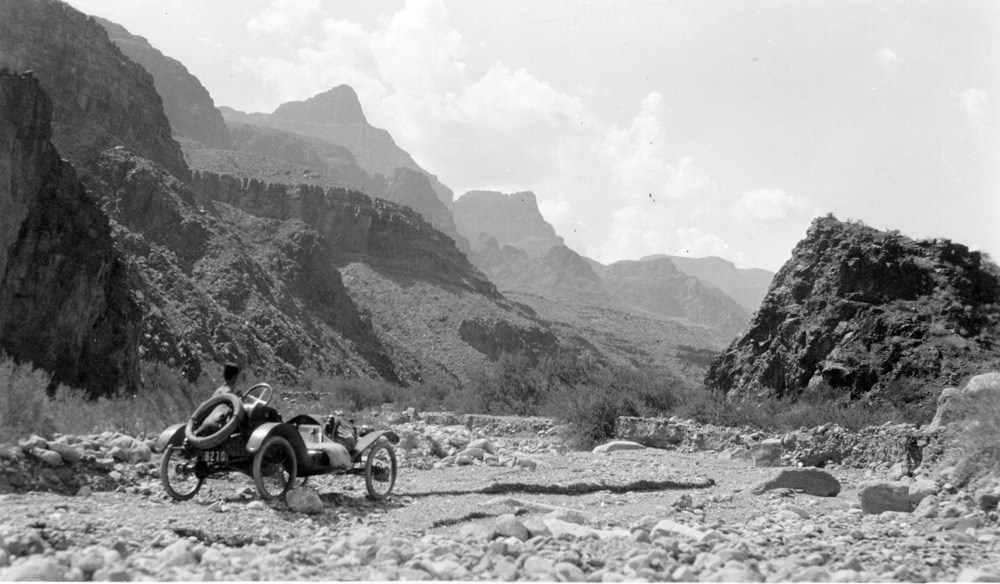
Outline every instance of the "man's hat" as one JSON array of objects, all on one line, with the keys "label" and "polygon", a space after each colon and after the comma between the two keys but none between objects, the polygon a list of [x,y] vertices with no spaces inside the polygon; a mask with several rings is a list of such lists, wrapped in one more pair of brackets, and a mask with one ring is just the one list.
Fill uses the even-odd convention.
[{"label": "man's hat", "polygon": [[225,380],[229,380],[234,378],[240,374],[240,368],[236,364],[230,363],[224,364],[223,375]]}]

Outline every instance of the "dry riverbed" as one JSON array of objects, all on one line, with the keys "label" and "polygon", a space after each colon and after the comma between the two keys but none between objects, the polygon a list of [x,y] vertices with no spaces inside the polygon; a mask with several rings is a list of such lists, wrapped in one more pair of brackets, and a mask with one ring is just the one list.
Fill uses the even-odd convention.
[{"label": "dry riverbed", "polygon": [[[400,450],[401,467],[394,495],[386,503],[367,500],[362,480],[346,478],[311,479],[307,487],[319,494],[323,509],[316,513],[293,512],[285,502],[260,502],[249,478],[238,474],[208,480],[196,499],[178,504],[165,498],[157,476],[158,459],[116,465],[119,481],[111,490],[85,490],[75,497],[40,491],[0,495],[0,578],[46,580],[259,580],[423,580],[698,581],[947,581],[996,577],[1000,572],[1000,543],[995,516],[978,510],[969,496],[936,480],[940,512],[931,517],[901,512],[862,514],[857,490],[864,480],[880,478],[874,471],[843,467],[824,468],[842,484],[837,497],[818,497],[783,488],[753,495],[752,487],[777,475],[781,468],[761,468],[719,452],[648,449],[604,453],[564,452],[550,433],[524,432],[509,434],[482,434],[499,454],[496,464],[436,465],[418,452]],[[434,428],[424,424],[414,430],[426,435],[462,432],[461,427]]]}]

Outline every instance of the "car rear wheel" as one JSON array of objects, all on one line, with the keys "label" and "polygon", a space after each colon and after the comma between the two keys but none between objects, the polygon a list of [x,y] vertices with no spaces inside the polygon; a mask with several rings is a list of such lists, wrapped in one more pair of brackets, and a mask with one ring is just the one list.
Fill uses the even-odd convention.
[{"label": "car rear wheel", "polygon": [[366,456],[364,471],[365,485],[370,497],[377,500],[383,500],[387,498],[393,489],[397,475],[397,461],[393,447],[387,441],[378,441],[370,447]]},{"label": "car rear wheel", "polygon": [[199,476],[197,469],[199,458],[192,453],[185,453],[185,449],[176,444],[167,446],[162,456],[160,468],[160,476],[164,489],[171,498],[178,501],[189,500],[195,496],[204,482],[204,476]]},{"label": "car rear wheel", "polygon": [[286,494],[295,482],[297,470],[297,461],[292,446],[286,439],[279,436],[272,436],[266,439],[254,457],[252,468],[252,475],[259,493],[263,499],[268,500],[276,499]]}]

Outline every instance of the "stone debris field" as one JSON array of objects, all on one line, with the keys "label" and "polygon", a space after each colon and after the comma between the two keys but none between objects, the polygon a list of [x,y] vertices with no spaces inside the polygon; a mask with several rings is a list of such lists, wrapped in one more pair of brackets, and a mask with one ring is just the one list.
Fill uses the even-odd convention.
[{"label": "stone debris field", "polygon": [[[784,436],[751,435],[674,419],[656,421],[670,447],[650,448],[629,440],[613,441],[590,452],[566,451],[551,420],[407,413],[386,415],[384,421],[399,433],[400,472],[394,493],[385,503],[367,499],[362,482],[348,477],[314,477],[279,502],[261,502],[248,477],[238,474],[210,478],[194,500],[177,504],[166,497],[158,477],[159,456],[150,450],[151,441],[114,434],[30,439],[0,447],[0,568],[3,580],[443,580],[841,582],[872,581],[1000,581],[1000,538],[997,533],[998,484],[985,484],[972,491],[951,486],[948,468],[929,473],[923,464],[907,477],[904,460],[872,460],[913,428],[888,425],[855,435],[831,426]],[[791,464],[835,443],[848,448],[822,469]],[[641,432],[640,422],[622,424],[624,434]]]}]

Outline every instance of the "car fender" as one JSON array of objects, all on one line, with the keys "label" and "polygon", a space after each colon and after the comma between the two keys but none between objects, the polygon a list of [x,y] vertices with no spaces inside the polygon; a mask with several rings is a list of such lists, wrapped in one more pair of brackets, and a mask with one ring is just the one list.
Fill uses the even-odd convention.
[{"label": "car fender", "polygon": [[153,451],[159,453],[164,451],[168,445],[179,444],[183,442],[185,438],[185,433],[186,423],[178,423],[170,426],[159,435],[154,445]]},{"label": "car fender", "polygon": [[354,461],[359,460],[364,452],[373,444],[380,439],[384,438],[392,444],[396,444],[400,441],[399,437],[394,431],[382,430],[380,431],[374,431],[364,435],[356,442],[354,449]]},{"label": "car fender", "polygon": [[302,461],[307,459],[308,455],[307,449],[303,440],[296,427],[282,422],[274,422],[270,423],[264,423],[254,430],[246,446],[246,450],[252,454],[258,451],[266,439],[272,436],[279,436],[286,439],[291,445],[298,460]]}]

